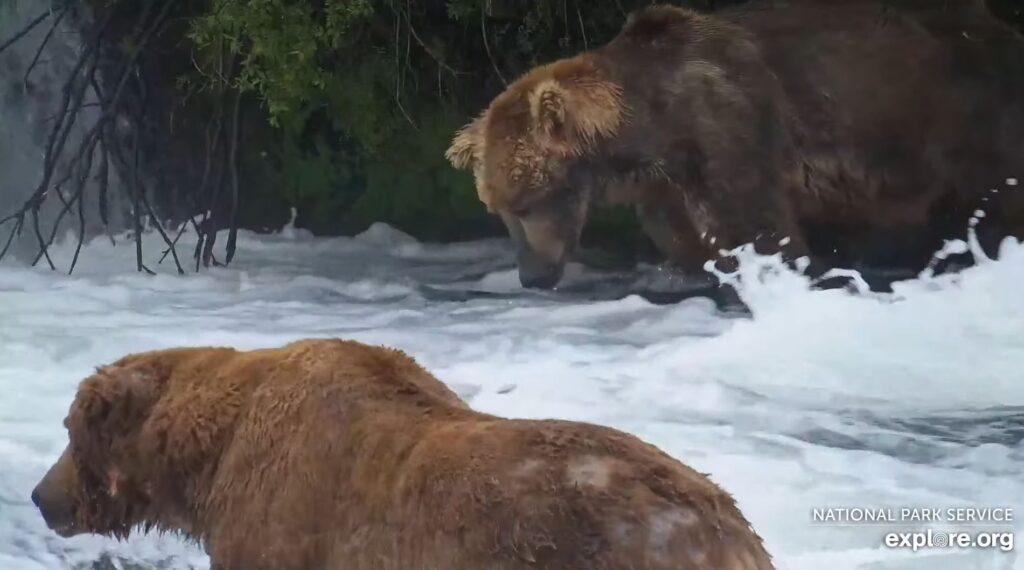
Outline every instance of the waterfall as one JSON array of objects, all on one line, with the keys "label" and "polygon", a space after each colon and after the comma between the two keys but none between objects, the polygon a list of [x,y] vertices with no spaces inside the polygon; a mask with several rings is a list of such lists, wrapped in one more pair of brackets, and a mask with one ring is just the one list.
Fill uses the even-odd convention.
[{"label": "waterfall", "polygon": [[[38,20],[38,24],[0,53],[0,219],[15,213],[35,194],[43,179],[46,150],[59,119],[65,87],[86,47],[82,32],[91,20],[83,2],[67,4],[58,0],[0,0],[0,46]],[[55,244],[69,237],[75,240],[80,229],[78,205],[66,209],[61,200],[72,200],[75,174],[58,189],[57,184],[68,175],[67,168],[90,128],[95,125],[101,114],[96,94],[90,87],[84,91],[83,105],[75,117],[43,202],[38,211],[39,231],[44,241],[48,241],[62,210],[67,210],[57,227]],[[82,230],[86,240],[104,231],[99,211],[98,173],[101,154],[97,148],[93,168],[82,194],[84,226]],[[32,215],[27,213],[19,236],[14,239],[11,251],[15,258],[32,262],[41,250]],[[112,215],[118,210],[115,168],[108,168],[110,210],[114,230],[119,226],[120,217]],[[15,221],[11,220],[0,225],[0,252],[11,235]],[[40,259],[39,264],[47,266],[46,259]]]}]

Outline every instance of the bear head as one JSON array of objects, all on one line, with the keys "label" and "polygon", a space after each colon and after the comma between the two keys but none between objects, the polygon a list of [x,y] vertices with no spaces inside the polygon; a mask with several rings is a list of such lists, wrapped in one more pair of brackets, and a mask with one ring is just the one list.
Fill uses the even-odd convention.
[{"label": "bear head", "polygon": [[172,391],[167,389],[171,373],[170,362],[160,356],[143,355],[128,357],[99,369],[81,382],[64,422],[70,440],[64,451],[32,491],[31,498],[50,529],[65,537],[91,532],[125,539],[135,526],[162,528],[192,534],[188,521],[197,501],[195,485],[210,457],[215,456],[234,417],[232,407],[225,408],[222,416],[206,417],[205,396],[190,388]]},{"label": "bear head", "polygon": [[479,198],[491,212],[501,217],[517,247],[520,282],[527,287],[553,287],[561,278],[566,261],[576,246],[597,190],[594,164],[599,158],[601,143],[614,136],[627,119],[620,86],[610,79],[595,54],[585,54],[534,69],[509,86],[481,115],[458,131],[445,155],[455,168],[472,169]]},{"label": "bear head", "polygon": [[65,537],[88,532],[126,536],[132,527],[141,522],[141,514],[146,508],[148,495],[139,483],[144,479],[139,459],[146,454],[132,434],[138,431],[155,400],[156,384],[141,370],[106,366],[81,383],[64,423],[69,435],[69,443],[61,455],[32,492],[32,498],[50,529]]}]

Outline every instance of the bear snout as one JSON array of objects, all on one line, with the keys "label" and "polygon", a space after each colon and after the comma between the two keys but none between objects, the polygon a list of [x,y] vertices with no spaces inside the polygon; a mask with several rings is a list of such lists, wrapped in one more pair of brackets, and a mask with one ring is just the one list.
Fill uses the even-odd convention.
[{"label": "bear snout", "polygon": [[69,454],[66,450],[31,492],[31,501],[37,508],[49,528],[65,538],[78,533],[75,528],[75,496],[73,492],[74,472]]},{"label": "bear snout", "polygon": [[65,497],[54,496],[45,489],[41,489],[42,484],[34,489],[31,494],[31,500],[39,511],[48,527],[62,536],[66,537],[73,535],[74,519],[74,512],[72,502]]},{"label": "bear snout", "polygon": [[561,279],[564,268],[564,263],[550,264],[537,261],[535,262],[521,262],[519,266],[519,277],[521,285],[525,288],[542,289],[550,289],[555,287]]}]

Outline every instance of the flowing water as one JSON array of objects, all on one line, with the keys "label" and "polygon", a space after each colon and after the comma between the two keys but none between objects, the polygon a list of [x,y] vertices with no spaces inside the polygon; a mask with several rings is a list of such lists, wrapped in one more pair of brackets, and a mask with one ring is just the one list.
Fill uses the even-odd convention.
[{"label": "flowing water", "polygon": [[[0,265],[0,568],[22,570],[77,567],[208,568],[201,550],[168,536],[135,536],[125,544],[86,535],[65,540],[48,531],[29,499],[30,490],[67,443],[61,422],[79,381],[98,365],[130,352],[177,345],[218,344],[247,348],[271,346],[307,336],[336,336],[399,347],[410,353],[479,410],[507,416],[583,420],[626,429],[704,472],[733,493],[782,569],[1024,569],[1016,549],[886,548],[884,534],[920,530],[1020,532],[1020,521],[992,524],[815,521],[815,509],[986,508],[1007,508],[1024,517],[1024,246],[1008,240],[997,262],[985,262],[958,275],[905,281],[892,294],[856,296],[838,291],[809,291],[805,282],[769,259],[745,256],[742,295],[752,315],[722,315],[704,298],[659,306],[627,291],[649,290],[667,281],[658,267],[645,267],[632,276],[601,274],[570,266],[568,293],[525,293],[517,286],[512,253],[504,240],[443,246],[420,243],[382,225],[354,238],[315,239],[294,230],[264,237],[242,234],[237,261],[229,268],[178,278],[164,262],[155,278],[133,273],[134,248],[128,240],[96,240],[85,249],[79,271],[70,277],[9,262]],[[54,252],[57,262],[66,262],[74,248],[64,244]]]}]

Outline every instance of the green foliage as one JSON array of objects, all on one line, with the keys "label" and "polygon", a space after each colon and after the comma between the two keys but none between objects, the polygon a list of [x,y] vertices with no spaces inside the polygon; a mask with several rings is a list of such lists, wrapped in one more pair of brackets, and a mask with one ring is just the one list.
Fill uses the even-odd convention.
[{"label": "green foliage", "polygon": [[474,226],[480,227],[481,208],[468,174],[453,169],[443,156],[444,150],[449,143],[453,130],[461,126],[461,120],[434,114],[419,123],[416,136],[393,137],[382,151],[383,159],[370,161],[367,166],[367,187],[345,218],[346,225],[353,228],[363,227],[373,221],[384,221],[401,228],[413,228],[420,237],[437,240],[457,239],[473,233]]},{"label": "green foliage", "polygon": [[330,227],[330,217],[350,205],[353,198],[347,193],[329,190],[339,188],[351,188],[357,184],[356,161],[350,154],[335,148],[321,132],[303,139],[302,134],[286,131],[281,146],[281,190],[289,204],[313,214],[308,226],[318,229]]},{"label": "green foliage", "polygon": [[327,1],[321,9],[314,9],[314,2],[279,0],[213,0],[208,13],[193,20],[190,38],[201,50],[223,43],[228,52],[241,58],[237,86],[259,93],[266,102],[271,120],[275,125],[287,115],[302,112],[305,106],[317,103],[318,95],[324,92],[330,78],[330,70],[320,64],[319,57],[332,51],[350,48],[350,30],[374,14],[370,0]]}]

